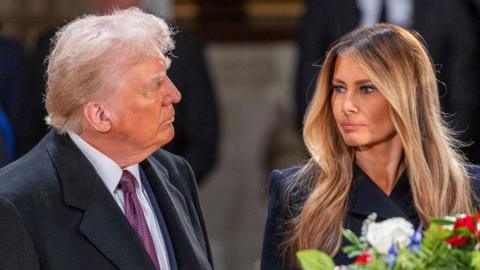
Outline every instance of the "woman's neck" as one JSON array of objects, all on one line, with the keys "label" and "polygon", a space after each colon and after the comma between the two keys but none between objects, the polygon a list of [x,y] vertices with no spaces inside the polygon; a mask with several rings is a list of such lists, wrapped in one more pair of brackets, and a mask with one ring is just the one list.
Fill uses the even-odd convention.
[{"label": "woman's neck", "polygon": [[372,180],[385,194],[390,195],[398,179],[404,170],[403,155],[403,149],[398,135],[397,135],[389,141],[369,147],[364,147],[358,148],[355,152],[355,162]]}]

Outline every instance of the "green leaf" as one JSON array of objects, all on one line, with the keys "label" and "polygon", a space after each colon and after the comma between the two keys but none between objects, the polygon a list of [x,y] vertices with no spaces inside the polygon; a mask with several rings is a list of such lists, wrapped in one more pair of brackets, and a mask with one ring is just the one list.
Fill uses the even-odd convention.
[{"label": "green leaf", "polygon": [[335,264],[331,257],[324,253],[318,250],[303,250],[296,253],[297,257],[299,260],[301,265],[304,270],[332,270],[335,268]]},{"label": "green leaf", "polygon": [[357,247],[359,246],[348,245],[350,246],[346,246],[342,248],[342,252],[346,254],[350,254],[363,251],[364,250]]},{"label": "green leaf", "polygon": [[343,236],[352,244],[355,245],[360,246],[362,245],[359,239],[351,230],[347,229],[342,231]]},{"label": "green leaf", "polygon": [[452,234],[452,236],[462,235],[463,236],[470,237],[472,236],[472,232],[466,228],[462,227],[455,229]]},{"label": "green leaf", "polygon": [[432,223],[440,225],[454,225],[455,223],[455,221],[453,221],[442,219],[434,219],[433,218]]},{"label": "green leaf", "polygon": [[480,270],[480,251],[473,251],[472,253],[471,266],[476,270]]}]

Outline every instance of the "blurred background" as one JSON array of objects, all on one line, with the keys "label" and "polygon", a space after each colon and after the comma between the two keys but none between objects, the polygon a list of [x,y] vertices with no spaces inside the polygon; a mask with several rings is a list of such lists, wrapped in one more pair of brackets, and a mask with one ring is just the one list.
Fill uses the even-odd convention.
[{"label": "blurred background", "polygon": [[306,157],[301,138],[301,120],[307,104],[314,90],[315,79],[323,56],[329,45],[343,34],[360,26],[366,26],[379,22],[391,22],[418,31],[423,36],[435,62],[438,73],[442,108],[446,120],[458,133],[459,139],[471,144],[463,148],[465,155],[474,163],[480,162],[480,148],[474,143],[480,139],[480,83],[479,20],[480,0],[234,0],[94,0],[86,1],[64,0],[0,0],[0,164],[7,164],[30,150],[45,133],[43,98],[45,87],[45,59],[50,49],[50,41],[57,29],[69,21],[85,13],[109,13],[113,5],[119,8],[138,6],[151,13],[166,19],[175,28],[177,47],[172,54],[173,62],[169,75],[183,95],[183,99],[176,109],[176,138],[165,148],[185,157],[191,164],[197,176],[204,213],[217,270],[259,269],[263,229],[267,204],[268,178],[271,170],[301,163]]}]

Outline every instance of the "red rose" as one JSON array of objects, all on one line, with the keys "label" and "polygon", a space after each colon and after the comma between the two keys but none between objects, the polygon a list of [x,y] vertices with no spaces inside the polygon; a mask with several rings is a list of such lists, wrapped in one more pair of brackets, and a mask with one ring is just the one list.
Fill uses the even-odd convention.
[{"label": "red rose", "polygon": [[459,247],[464,245],[468,243],[469,241],[469,239],[467,237],[463,236],[454,236],[446,240],[445,241],[455,247]]},{"label": "red rose", "polygon": [[[473,215],[471,214],[469,215],[468,215],[463,218],[457,218],[454,226],[453,230],[460,228],[465,228],[469,230],[470,232],[475,233],[476,229],[475,227],[474,229],[473,219]],[[450,238],[445,241],[455,247],[459,247],[464,245],[468,243],[470,239],[462,235],[458,235]],[[478,216],[477,217],[477,223],[478,223],[480,219],[480,215]],[[479,234],[479,232],[477,232],[477,237]]]},{"label": "red rose", "polygon": [[355,260],[354,264],[359,264],[366,265],[370,263],[371,262],[371,258],[369,253],[366,251],[365,251]]}]

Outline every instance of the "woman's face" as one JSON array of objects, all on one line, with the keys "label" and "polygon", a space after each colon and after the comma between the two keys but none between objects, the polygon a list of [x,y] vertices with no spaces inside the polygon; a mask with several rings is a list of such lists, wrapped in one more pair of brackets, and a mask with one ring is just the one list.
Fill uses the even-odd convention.
[{"label": "woman's face", "polygon": [[388,101],[385,98],[376,88],[365,73],[362,67],[357,63],[356,59],[347,53],[339,55],[336,60],[333,77],[331,82],[332,88],[331,103],[334,117],[338,128],[345,142],[349,146],[361,149],[367,149],[377,145],[386,143],[390,141],[397,135],[390,117]]}]

